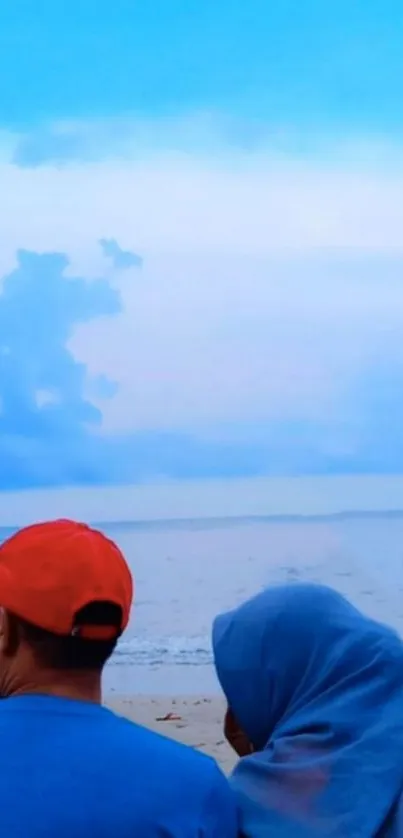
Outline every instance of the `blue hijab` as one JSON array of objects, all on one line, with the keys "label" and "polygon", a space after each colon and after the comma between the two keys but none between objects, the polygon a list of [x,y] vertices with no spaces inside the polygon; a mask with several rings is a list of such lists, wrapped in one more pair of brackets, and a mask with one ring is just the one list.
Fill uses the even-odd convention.
[{"label": "blue hijab", "polygon": [[371,838],[375,835],[403,837],[401,795],[403,784],[403,644],[394,632],[364,616],[336,592],[324,587],[309,584],[283,586],[267,590],[231,613],[218,617],[213,628],[213,643],[217,673],[223,690],[236,719],[254,746],[255,753],[241,760],[233,774],[232,780],[240,804],[243,834],[249,838],[313,838],[317,835],[329,838]]}]

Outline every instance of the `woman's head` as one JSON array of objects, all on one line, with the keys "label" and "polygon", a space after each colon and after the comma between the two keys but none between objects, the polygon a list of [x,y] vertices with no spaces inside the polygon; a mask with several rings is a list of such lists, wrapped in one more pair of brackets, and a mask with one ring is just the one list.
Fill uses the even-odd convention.
[{"label": "woman's head", "polygon": [[312,707],[321,695],[330,690],[336,698],[339,686],[360,673],[376,657],[378,644],[385,634],[392,649],[396,640],[392,633],[363,616],[338,593],[325,587],[307,584],[274,587],[253,598],[233,612],[218,617],[214,624],[213,641],[216,671],[233,717],[255,750],[263,750],[276,726],[294,719],[310,703]]},{"label": "woman's head", "polygon": [[240,805],[242,833],[252,836],[275,834],[287,838],[327,834],[339,838],[346,835],[367,836],[378,834],[380,825],[392,810],[403,787],[401,756],[403,744],[403,643],[396,634],[361,614],[336,592],[317,585],[291,585],[269,589],[231,613],[219,617],[214,626],[213,641],[217,673],[228,702],[227,735],[242,758],[235,770],[232,781]]}]

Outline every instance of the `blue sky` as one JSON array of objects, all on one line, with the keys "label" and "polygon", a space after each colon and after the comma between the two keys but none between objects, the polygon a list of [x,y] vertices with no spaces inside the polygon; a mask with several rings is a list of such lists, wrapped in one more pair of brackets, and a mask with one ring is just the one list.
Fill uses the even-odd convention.
[{"label": "blue sky", "polygon": [[127,482],[142,479],[275,474],[401,472],[403,468],[401,380],[403,369],[403,123],[400,82],[403,75],[403,7],[396,2],[298,2],[158,0],[154,2],[15,1],[0,12],[0,407],[0,488]]},{"label": "blue sky", "polygon": [[264,0],[220,0],[154,0],[152,4],[139,0],[70,0],[40,0],[34,5],[28,0],[14,0],[1,10],[0,61],[1,90],[0,114],[3,125],[26,128],[43,120],[82,119],[130,114],[150,116],[188,111],[212,109],[249,119],[325,128],[364,127],[370,129],[400,128],[403,118],[398,107],[403,61],[401,42],[403,11],[398,0],[361,0],[324,3],[319,0],[284,0],[280,3],[268,3]]}]

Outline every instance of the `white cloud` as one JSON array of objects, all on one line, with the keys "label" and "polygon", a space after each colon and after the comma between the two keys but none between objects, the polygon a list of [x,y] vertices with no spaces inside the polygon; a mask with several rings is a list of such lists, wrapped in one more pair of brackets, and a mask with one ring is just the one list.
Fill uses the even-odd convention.
[{"label": "white cloud", "polygon": [[[138,150],[119,159],[21,169],[4,161],[0,166],[0,269],[8,271],[18,247],[40,250],[64,250],[72,255],[75,267],[90,277],[106,267],[95,245],[99,238],[112,236],[144,257],[146,267],[120,279],[125,309],[122,316],[81,327],[72,340],[73,351],[96,372],[104,372],[120,381],[120,390],[113,400],[102,402],[105,431],[148,427],[207,428],[215,423],[261,421],[275,417],[326,418],[338,411],[347,384],[376,358],[401,354],[399,334],[403,324],[403,168],[399,151],[383,153],[383,146],[344,145],[341,155],[306,161],[261,148],[249,152],[223,146],[212,149],[210,158],[191,147],[189,153],[164,152],[162,140],[157,150]],[[359,161],[359,148],[366,152]]]},{"label": "white cloud", "polygon": [[228,256],[212,257],[202,253],[184,257],[150,258],[144,272],[124,279],[124,313],[120,318],[80,328],[73,342],[75,353],[87,361],[91,370],[117,376],[122,387],[114,400],[103,404],[105,427],[124,430],[135,427],[170,427],[193,428],[225,421],[264,421],[274,418],[329,419],[338,410],[347,386],[376,359],[401,356],[399,336],[403,322],[403,289],[400,280],[403,261],[381,258],[376,264],[344,254],[344,258],[325,259],[306,254],[294,259],[235,259]]},{"label": "white cloud", "polygon": [[90,163],[73,161],[61,167],[43,166],[35,169],[19,168],[4,161],[0,168],[1,183],[0,210],[2,221],[0,240],[9,250],[19,244],[23,235],[26,245],[69,247],[78,252],[90,241],[113,232],[128,244],[135,243],[145,254],[166,251],[185,253],[200,251],[237,254],[266,255],[279,248],[304,249],[314,247],[401,248],[403,177],[402,156],[386,147],[384,158],[378,145],[372,158],[367,150],[360,161],[362,143],[350,149],[344,144],[341,156],[304,160],[261,149],[250,152],[221,147],[209,157],[200,153],[134,149],[133,156]]}]

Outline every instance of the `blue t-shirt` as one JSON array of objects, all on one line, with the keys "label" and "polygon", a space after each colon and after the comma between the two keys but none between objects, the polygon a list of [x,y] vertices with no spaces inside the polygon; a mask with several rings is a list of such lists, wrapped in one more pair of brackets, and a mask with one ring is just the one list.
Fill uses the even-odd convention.
[{"label": "blue t-shirt", "polygon": [[226,780],[212,760],[134,724],[97,705],[44,696],[21,696],[0,701],[0,834],[6,838],[158,838],[235,838],[237,831],[235,804]]}]

